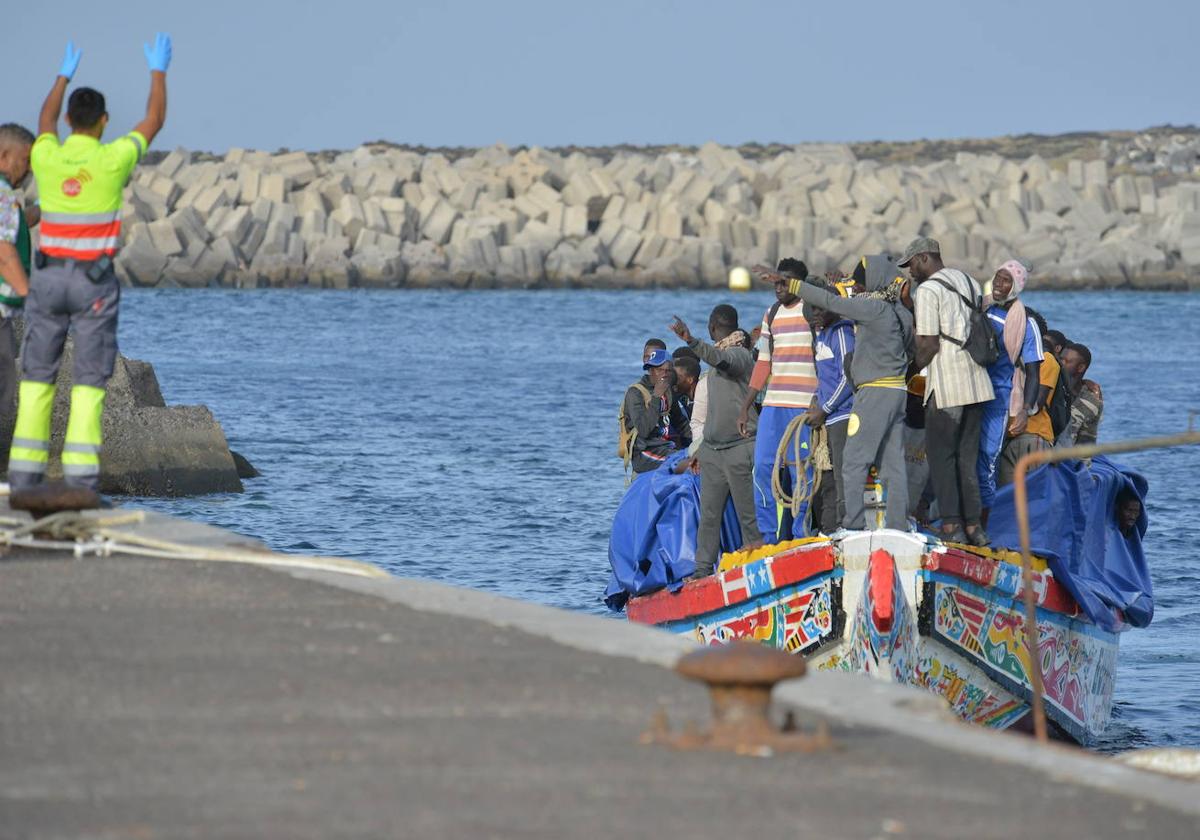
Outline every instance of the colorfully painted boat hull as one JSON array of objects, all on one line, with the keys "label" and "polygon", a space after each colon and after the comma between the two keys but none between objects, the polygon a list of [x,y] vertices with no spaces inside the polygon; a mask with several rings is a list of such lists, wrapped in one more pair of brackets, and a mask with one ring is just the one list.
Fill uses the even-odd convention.
[{"label": "colorfully painted boat hull", "polygon": [[[858,532],[836,542],[823,541],[797,547],[691,582],[675,593],[662,591],[629,600],[629,620],[652,624],[710,645],[747,637],[806,657],[814,668],[842,670],[921,687],[942,696],[964,720],[1003,730],[1028,717],[1031,694],[1019,565],[1006,558],[985,556],[908,533],[882,530]],[[1064,737],[1087,744],[1104,730],[1110,717],[1119,634],[1102,630],[1083,616],[1066,590],[1044,568],[1033,573],[1038,605],[1038,649],[1044,674],[1046,715]]]}]

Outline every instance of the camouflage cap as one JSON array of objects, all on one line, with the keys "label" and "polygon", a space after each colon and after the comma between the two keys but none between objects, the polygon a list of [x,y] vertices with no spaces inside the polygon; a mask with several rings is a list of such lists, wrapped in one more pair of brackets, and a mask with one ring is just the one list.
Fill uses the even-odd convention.
[{"label": "camouflage cap", "polygon": [[940,254],[940,245],[937,240],[927,237],[918,237],[910,242],[898,263],[899,267],[906,267],[914,256],[924,253]]}]

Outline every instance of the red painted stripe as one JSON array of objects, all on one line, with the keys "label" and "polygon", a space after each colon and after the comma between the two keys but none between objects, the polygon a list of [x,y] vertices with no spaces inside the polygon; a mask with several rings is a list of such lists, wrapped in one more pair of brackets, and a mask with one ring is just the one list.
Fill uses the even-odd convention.
[{"label": "red painted stripe", "polygon": [[895,614],[895,606],[893,602],[893,593],[895,578],[894,557],[884,549],[877,549],[871,554],[868,569],[868,581],[869,591],[872,601],[872,621],[877,631],[884,634],[891,632]]},{"label": "red painted stripe", "polygon": [[[726,607],[725,588],[735,588],[742,585],[739,580],[747,567],[740,567],[729,571],[686,583],[682,589],[674,593],[664,590],[631,599],[626,610],[629,620],[646,624],[659,624],[694,617]],[[773,580],[776,588],[796,583],[833,569],[835,562],[834,550],[831,545],[799,546],[780,554],[768,561],[755,561],[770,563]]]},{"label": "red painted stripe", "polygon": [[[940,571],[988,587],[994,586],[1000,561],[952,548],[932,551],[926,559],[926,569]],[[1079,615],[1079,607],[1067,589],[1050,574],[1034,570],[1034,590],[1039,593],[1038,606],[1071,616]]]}]

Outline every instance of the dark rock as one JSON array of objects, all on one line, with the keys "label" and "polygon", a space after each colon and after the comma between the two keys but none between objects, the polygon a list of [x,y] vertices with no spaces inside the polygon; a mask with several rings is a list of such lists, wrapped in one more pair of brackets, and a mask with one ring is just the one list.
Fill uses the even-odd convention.
[{"label": "dark rock", "polygon": [[[125,411],[106,410],[104,418],[104,442],[101,454],[101,492],[146,496],[185,496],[224,492],[241,492],[243,488],[236,465],[220,425],[206,406],[171,406],[166,408],[144,407]],[[56,446],[52,443],[51,466],[52,472],[56,462]]]},{"label": "dark rock", "polygon": [[236,451],[230,450],[237,472],[239,478],[244,479],[260,477],[261,473],[249,460]]}]

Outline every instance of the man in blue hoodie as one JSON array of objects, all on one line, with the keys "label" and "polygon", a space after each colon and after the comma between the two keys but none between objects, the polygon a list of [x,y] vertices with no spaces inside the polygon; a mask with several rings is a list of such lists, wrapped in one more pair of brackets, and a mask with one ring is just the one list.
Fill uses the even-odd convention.
[{"label": "man in blue hoodie", "polygon": [[811,428],[824,427],[832,465],[831,475],[823,476],[823,480],[832,479],[832,486],[824,486],[819,490],[821,497],[820,521],[812,523],[824,533],[831,533],[838,527],[845,515],[845,489],[842,478],[843,453],[847,438],[848,419],[852,411],[854,399],[853,388],[846,371],[846,358],[853,353],[855,340],[853,322],[819,306],[809,304],[805,315],[816,332],[814,340],[814,362],[817,374],[818,388],[812,405],[806,415],[805,421]]}]

